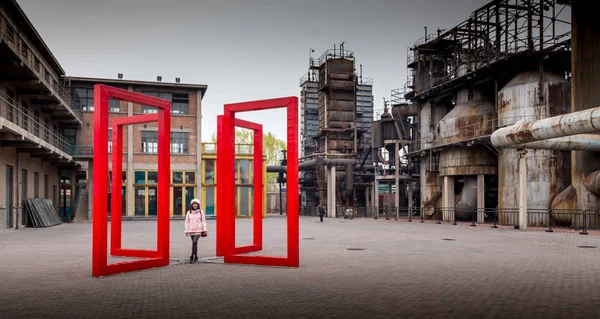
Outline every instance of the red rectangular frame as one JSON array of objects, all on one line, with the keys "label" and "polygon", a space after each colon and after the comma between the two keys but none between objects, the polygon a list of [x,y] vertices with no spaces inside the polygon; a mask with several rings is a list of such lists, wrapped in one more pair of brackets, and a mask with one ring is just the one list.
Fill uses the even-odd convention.
[{"label": "red rectangular frame", "polygon": [[[263,183],[263,134],[262,125],[255,123],[239,119],[235,119],[235,126],[247,129],[252,130],[254,135],[253,142],[253,187],[254,191],[253,202],[253,244],[234,248],[236,254],[254,252],[262,250],[262,215],[263,201],[262,194],[264,186]],[[216,256],[224,256],[224,244],[225,239],[224,222],[225,217],[219,218],[218,205],[217,208],[217,217],[216,226],[217,230],[216,247]],[[219,141],[222,137],[222,121],[223,115],[217,116],[217,153],[220,145],[226,145],[224,141]],[[218,195],[224,193],[223,188],[224,183],[217,183],[217,203],[221,202]],[[219,168],[222,161],[217,161],[217,175],[219,170],[224,170],[224,168]]]},{"label": "red rectangular frame", "polygon": [[[94,203],[93,207],[92,236],[92,276],[96,277],[169,265],[170,216],[169,203],[170,173],[170,102],[165,100],[104,85],[98,84],[94,86],[94,159],[93,168],[95,173],[93,192]],[[109,98],[157,107],[159,113],[151,115],[136,116],[114,120],[117,130],[116,138],[113,138],[113,168],[122,172],[122,126],[158,120],[158,131],[159,139],[158,143],[157,224],[157,251],[121,249],[121,183],[113,183],[113,191],[118,184],[118,192],[113,192],[118,198],[113,200],[111,224],[111,255],[134,257],[145,257],[149,259],[108,264],[108,201],[106,195],[108,191],[108,102]],[[121,181],[121,174],[114,180],[115,172],[113,171],[113,180]],[[120,202],[115,208],[114,202]]]},{"label": "red rectangular frame", "polygon": [[[233,263],[291,267],[299,267],[299,234],[298,191],[298,97],[285,97],[283,98],[228,104],[224,105],[224,114],[222,120],[221,141],[217,157],[220,162],[221,172],[217,171],[218,184],[221,183],[222,194],[218,196],[218,205],[225,213],[224,239],[223,246],[225,263]],[[235,113],[273,109],[278,108],[287,108],[287,146],[288,150],[287,173],[287,257],[238,255],[235,248],[235,202],[226,198],[234,198],[235,183],[234,179],[235,133]]]}]

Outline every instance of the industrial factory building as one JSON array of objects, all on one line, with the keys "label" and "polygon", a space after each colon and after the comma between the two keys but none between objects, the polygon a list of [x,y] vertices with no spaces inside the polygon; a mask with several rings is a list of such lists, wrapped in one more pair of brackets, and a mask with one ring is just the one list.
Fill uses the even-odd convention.
[{"label": "industrial factory building", "polygon": [[[392,109],[374,123],[373,148],[389,150],[393,169],[380,175],[393,175],[397,190],[394,203],[377,203],[381,206],[409,207],[411,216],[422,214],[423,218],[450,221],[496,222],[518,226],[520,190],[526,197],[527,225],[544,226],[550,222],[572,224],[577,222],[573,213],[598,209],[598,161],[593,160],[593,151],[598,139],[595,135],[575,136],[567,140],[547,140],[501,148],[492,143],[491,136],[497,130],[524,122],[531,122],[597,106],[584,102],[586,93],[574,97],[571,61],[578,57],[571,49],[570,3],[566,1],[526,1],[504,0],[494,1],[474,11],[467,20],[450,29],[429,33],[425,28],[425,37],[419,39],[408,50],[408,81],[404,88],[392,91]],[[511,132],[520,140],[534,140],[520,137],[529,133],[525,129]],[[526,188],[519,188],[520,174],[526,174]],[[526,170],[518,165],[520,157],[526,161]],[[377,176],[376,183],[389,183]],[[580,85],[589,86],[593,81],[587,80]],[[397,160],[395,154],[402,154],[405,158]],[[551,222],[547,212],[554,212]],[[420,198],[413,205],[413,198]]]},{"label": "industrial factory building", "polygon": [[318,59],[310,58],[308,72],[300,79],[301,95],[301,157],[300,169],[302,173],[300,183],[301,205],[308,208],[300,213],[314,213],[314,207],[320,204],[328,208],[328,216],[332,217],[336,216],[336,207],[366,205],[365,198],[369,194],[373,179],[373,168],[371,159],[371,132],[370,128],[373,116],[373,99],[372,90],[373,80],[362,76],[362,65],[357,69],[354,52],[344,49],[344,43],[324,52]]},{"label": "industrial factory building", "polygon": [[[596,127],[592,124],[578,122],[583,114],[570,115],[561,122],[559,116],[599,106],[590,93],[595,75],[580,62],[574,71],[577,59],[591,58],[594,47],[585,43],[597,34],[591,18],[585,16],[571,23],[571,15],[576,16],[571,1],[535,1],[495,0],[472,12],[468,19],[449,29],[425,30],[425,35],[407,49],[407,82],[403,88],[392,90],[390,103],[367,128],[366,119],[373,114],[373,104],[360,105],[366,94],[371,102],[370,83],[362,83],[362,66],[356,71],[353,54],[342,47],[325,52],[318,60],[310,59],[309,73],[301,79],[302,150],[304,157],[300,164],[303,213],[312,214],[311,208],[320,204],[326,206],[330,217],[335,217],[351,206],[355,216],[390,216],[452,222],[497,223],[519,227],[581,224],[581,216],[599,209],[600,162],[594,160],[594,151],[600,150],[598,137],[592,129],[571,129],[567,135],[563,125]],[[582,222],[589,226],[596,223],[595,217]],[[580,52],[573,50],[575,41],[580,41]],[[552,126],[542,131],[538,126]],[[544,136],[561,136],[554,140]],[[535,122],[537,126],[522,123]]]}]

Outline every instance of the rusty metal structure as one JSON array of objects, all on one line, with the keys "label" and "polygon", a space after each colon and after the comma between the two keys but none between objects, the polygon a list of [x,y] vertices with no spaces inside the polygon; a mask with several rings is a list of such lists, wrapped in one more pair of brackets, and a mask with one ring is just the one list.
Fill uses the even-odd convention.
[{"label": "rusty metal structure", "polygon": [[[518,188],[513,186],[518,182],[516,163],[519,156],[515,148],[500,149],[490,141],[491,134],[500,128],[515,124],[518,120],[540,120],[572,111],[571,94],[571,39],[570,4],[564,1],[550,0],[494,0],[472,12],[468,19],[452,28],[429,33],[425,26],[425,36],[417,40],[408,50],[408,79],[404,88],[392,91],[392,113],[385,115],[373,125],[373,141],[380,140],[378,127],[391,120],[400,125],[397,136],[402,153],[385,143],[373,144],[376,149],[384,148],[401,157],[398,176],[408,175],[415,183],[408,183],[413,189],[407,192],[397,191],[395,197],[420,198],[413,204],[422,208],[426,218],[438,218],[437,214],[442,214],[445,221],[461,217],[461,210],[475,209],[479,211],[517,207]],[[568,186],[571,175],[571,160],[569,151],[564,149],[569,140],[555,140],[551,150],[541,143],[529,144],[531,149],[527,155],[528,164],[540,169],[528,175],[530,207],[550,209],[553,199]],[[578,146],[587,150],[595,148],[592,140]],[[477,213],[478,222],[483,222],[487,215]],[[378,169],[377,175],[384,173],[384,169]],[[383,162],[376,157],[375,162]]]},{"label": "rusty metal structure", "polygon": [[328,207],[330,215],[335,215],[335,206],[354,206],[357,198],[363,199],[373,174],[364,171],[372,166],[369,160],[369,165],[365,165],[366,158],[370,156],[371,146],[371,132],[370,127],[373,115],[372,79],[363,78],[361,64],[357,73],[354,52],[345,49],[343,44],[326,51],[316,59],[310,56],[308,72],[300,79],[301,95],[300,103],[301,131],[301,145],[302,157],[300,167],[302,172],[301,183],[302,204],[306,206],[314,206],[321,204]]}]

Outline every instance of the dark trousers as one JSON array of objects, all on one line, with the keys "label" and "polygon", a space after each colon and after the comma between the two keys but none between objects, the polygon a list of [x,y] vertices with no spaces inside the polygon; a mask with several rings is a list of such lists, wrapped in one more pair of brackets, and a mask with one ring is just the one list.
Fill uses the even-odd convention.
[{"label": "dark trousers", "polygon": [[324,215],[320,215],[319,218],[320,216],[320,222],[323,222]]},{"label": "dark trousers", "polygon": [[192,241],[192,256],[198,257],[197,256],[197,249],[198,239],[202,236],[198,235],[192,235],[194,236],[190,236]]}]

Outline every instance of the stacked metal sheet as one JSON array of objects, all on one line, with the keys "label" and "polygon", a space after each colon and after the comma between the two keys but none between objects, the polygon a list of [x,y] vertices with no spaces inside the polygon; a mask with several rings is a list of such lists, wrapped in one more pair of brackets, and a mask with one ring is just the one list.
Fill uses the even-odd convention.
[{"label": "stacked metal sheet", "polygon": [[24,200],[24,208],[26,212],[28,217],[28,221],[27,226],[37,228],[46,227],[50,227],[63,223],[55,209],[51,200],[46,199],[34,198]]}]

